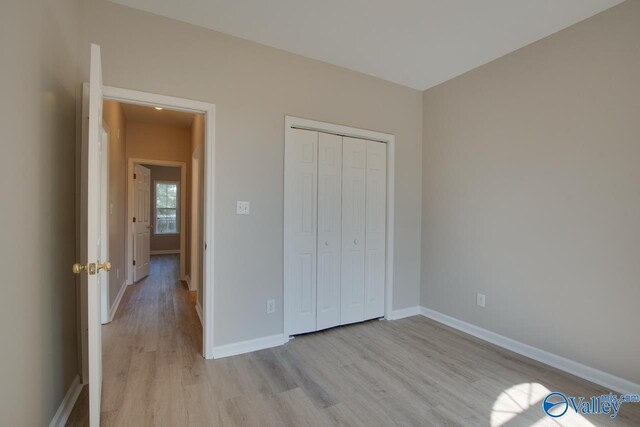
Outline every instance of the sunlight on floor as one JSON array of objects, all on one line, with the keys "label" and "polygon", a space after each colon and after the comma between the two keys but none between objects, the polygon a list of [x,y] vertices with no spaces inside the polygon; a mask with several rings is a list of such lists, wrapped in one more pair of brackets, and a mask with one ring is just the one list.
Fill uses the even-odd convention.
[{"label": "sunlight on floor", "polygon": [[532,426],[577,426],[590,427],[594,425],[582,416],[569,409],[562,417],[556,418],[552,418],[546,415],[542,409],[542,402],[551,391],[544,386],[538,383],[523,383],[514,386],[503,392],[501,394],[493,405],[491,416],[491,427],[499,427],[508,424],[513,419],[520,416],[530,420]]}]

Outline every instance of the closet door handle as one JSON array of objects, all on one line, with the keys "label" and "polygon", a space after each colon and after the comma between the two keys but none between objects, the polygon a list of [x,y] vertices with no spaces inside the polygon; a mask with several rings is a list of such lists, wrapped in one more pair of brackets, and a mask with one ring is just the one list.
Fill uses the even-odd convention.
[{"label": "closet door handle", "polygon": [[353,245],[357,245],[358,243],[357,239],[354,239],[353,243],[355,244]]},{"label": "closet door handle", "polygon": [[326,245],[324,246],[329,246],[329,242],[327,241],[326,240],[324,244]]}]

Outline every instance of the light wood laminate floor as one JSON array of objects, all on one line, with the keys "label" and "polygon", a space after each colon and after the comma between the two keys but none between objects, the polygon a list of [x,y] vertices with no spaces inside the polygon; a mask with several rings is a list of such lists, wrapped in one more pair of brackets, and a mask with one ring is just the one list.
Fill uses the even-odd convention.
[{"label": "light wood laminate floor", "polygon": [[[607,390],[418,316],[395,321],[372,321],[297,337],[285,346],[218,360],[205,361],[201,356],[202,330],[194,306],[194,296],[178,278],[178,258],[174,256],[153,257],[150,277],[127,289],[114,321],[103,327],[103,360],[102,425],[107,426],[475,426],[518,426],[541,425],[591,426],[595,425],[640,426],[640,404],[624,404],[618,417],[567,415],[554,420],[546,416],[541,409],[541,401],[551,390],[575,396],[603,395]],[[85,387],[67,425],[86,425],[87,396]]]}]

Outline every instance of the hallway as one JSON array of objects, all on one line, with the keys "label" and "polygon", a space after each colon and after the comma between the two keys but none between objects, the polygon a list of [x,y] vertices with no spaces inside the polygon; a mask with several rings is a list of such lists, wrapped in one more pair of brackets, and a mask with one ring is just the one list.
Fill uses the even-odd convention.
[{"label": "hallway", "polygon": [[127,290],[114,321],[103,327],[103,377],[102,416],[104,425],[151,425],[163,419],[170,423],[174,416],[186,408],[184,397],[190,386],[197,383],[204,364],[201,354],[202,340],[202,329],[194,309],[195,293],[189,292],[185,284],[179,280],[179,256],[175,255],[152,256],[150,275]]},{"label": "hallway", "polygon": [[[196,295],[188,290],[185,284],[179,280],[179,255],[162,255],[151,257],[151,275],[127,289],[113,322],[102,327],[103,345],[102,426],[182,425],[189,407],[198,403],[193,399],[203,390],[198,385],[202,375],[205,361],[202,357],[202,328],[194,307]],[[67,425],[86,425],[86,386]]]}]

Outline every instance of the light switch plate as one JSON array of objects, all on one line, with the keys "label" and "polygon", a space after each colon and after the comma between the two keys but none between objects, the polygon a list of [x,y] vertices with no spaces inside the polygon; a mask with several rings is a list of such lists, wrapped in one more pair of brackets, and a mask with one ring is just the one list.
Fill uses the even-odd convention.
[{"label": "light switch plate", "polygon": [[250,211],[250,202],[248,201],[237,201],[237,206],[236,213],[240,215],[249,215]]}]

